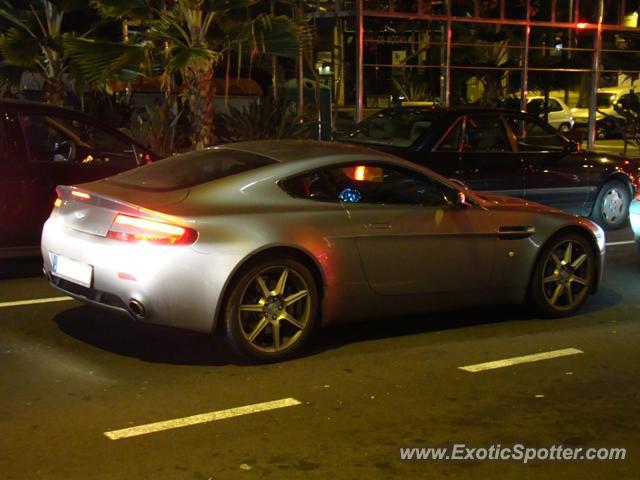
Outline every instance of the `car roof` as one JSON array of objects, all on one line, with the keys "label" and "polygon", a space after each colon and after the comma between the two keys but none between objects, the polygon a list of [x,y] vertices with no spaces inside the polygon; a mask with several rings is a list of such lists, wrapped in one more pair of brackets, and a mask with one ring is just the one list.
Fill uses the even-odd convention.
[{"label": "car roof", "polygon": [[259,140],[257,141],[248,141],[222,145],[213,148],[238,150],[268,157],[281,163],[297,161],[310,158],[321,158],[350,155],[373,155],[385,157],[396,158],[375,149],[363,146],[344,143],[322,141],[306,140]]}]

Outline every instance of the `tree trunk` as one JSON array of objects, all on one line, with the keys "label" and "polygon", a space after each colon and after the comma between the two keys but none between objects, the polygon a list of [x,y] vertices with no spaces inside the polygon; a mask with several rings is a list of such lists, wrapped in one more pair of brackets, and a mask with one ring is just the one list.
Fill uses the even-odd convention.
[{"label": "tree trunk", "polygon": [[215,140],[214,133],[214,119],[215,109],[213,103],[215,92],[215,86],[213,82],[213,68],[205,69],[197,68],[190,71],[187,77],[186,88],[187,100],[189,105],[191,125],[190,139],[193,149],[200,149],[213,145]]},{"label": "tree trunk", "polygon": [[62,79],[53,78],[51,79],[45,79],[43,90],[44,95],[46,103],[58,106],[63,106],[66,95],[66,89],[64,83]]}]

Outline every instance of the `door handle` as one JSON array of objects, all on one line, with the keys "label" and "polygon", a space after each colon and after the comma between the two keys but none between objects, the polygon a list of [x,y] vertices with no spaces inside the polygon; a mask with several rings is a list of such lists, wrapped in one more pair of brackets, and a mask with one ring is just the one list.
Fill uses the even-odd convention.
[{"label": "door handle", "polygon": [[377,230],[384,229],[391,229],[391,224],[382,222],[380,223],[370,223],[366,225],[366,228],[371,229],[379,229]]}]

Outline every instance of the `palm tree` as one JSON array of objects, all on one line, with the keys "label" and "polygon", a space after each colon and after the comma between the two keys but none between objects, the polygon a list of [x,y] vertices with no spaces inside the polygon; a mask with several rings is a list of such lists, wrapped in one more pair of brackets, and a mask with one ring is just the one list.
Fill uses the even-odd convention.
[{"label": "palm tree", "polygon": [[0,53],[4,59],[2,71],[4,74],[3,83],[14,83],[24,71],[39,73],[44,79],[44,95],[47,102],[57,105],[63,105],[65,94],[64,75],[66,71],[66,57],[62,43],[63,33],[63,19],[67,11],[77,8],[78,2],[65,1],[35,0],[28,2],[29,10],[20,9],[5,0],[0,3],[0,17],[11,27],[0,35]]},{"label": "palm tree", "polygon": [[247,48],[252,55],[260,53],[295,55],[300,43],[297,25],[287,18],[260,15],[247,24],[234,21],[231,11],[248,7],[254,2],[250,0],[180,0],[165,8],[149,0],[95,0],[94,4],[102,15],[126,19],[143,19],[147,28],[125,42],[118,43],[70,36],[65,38],[66,47],[84,75],[94,82],[103,84],[110,79],[160,74],[164,91],[168,93],[180,91],[189,108],[191,130],[190,137],[192,148],[202,148],[214,144],[214,112],[213,99],[215,92],[213,80],[216,66],[224,56]]}]

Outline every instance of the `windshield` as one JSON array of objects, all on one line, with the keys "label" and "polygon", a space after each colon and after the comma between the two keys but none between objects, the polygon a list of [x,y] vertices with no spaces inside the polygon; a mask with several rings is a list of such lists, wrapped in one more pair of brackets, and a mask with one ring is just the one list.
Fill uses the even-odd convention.
[{"label": "windshield", "polygon": [[132,187],[153,191],[172,191],[197,185],[275,163],[272,159],[251,153],[227,149],[206,149],[178,155],[142,167],[127,171],[109,178],[108,181],[121,186]]},{"label": "windshield", "polygon": [[[598,93],[596,99],[597,97],[597,108],[599,109],[610,108],[616,96],[616,93]],[[578,103],[578,108],[589,108],[589,99],[590,98],[586,97],[581,99]]]},{"label": "windshield", "polygon": [[402,109],[388,109],[376,113],[357,125],[353,131],[346,135],[337,138],[339,140],[376,145],[382,145],[400,147],[408,147],[412,145],[437,122],[440,113],[433,111]]}]

